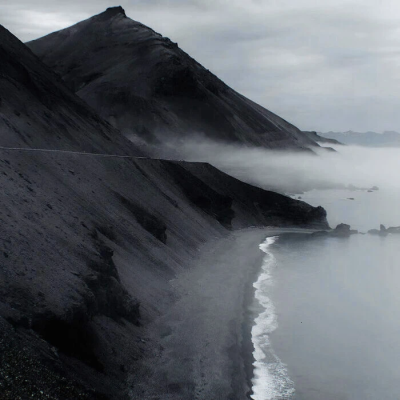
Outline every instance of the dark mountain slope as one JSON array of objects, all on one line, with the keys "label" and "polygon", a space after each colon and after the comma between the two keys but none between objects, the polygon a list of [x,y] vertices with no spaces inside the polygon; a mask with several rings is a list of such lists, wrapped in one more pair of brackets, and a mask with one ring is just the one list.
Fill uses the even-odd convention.
[{"label": "dark mountain slope", "polygon": [[177,299],[171,281],[177,273],[189,267],[198,254],[198,247],[210,238],[225,236],[230,227],[270,224],[327,226],[325,210],[286,197],[252,187],[221,173],[209,165],[173,162],[161,160],[93,156],[56,151],[29,150],[29,147],[67,149],[78,151],[135,154],[136,148],[116,130],[105,123],[60,81],[20,42],[1,27],[0,122],[1,146],[23,146],[25,150],[0,149],[0,224],[0,369],[1,399],[8,400],[22,398],[48,399],[125,399],[129,389],[128,376],[132,385],[137,385],[146,373],[142,367],[147,352],[159,346],[158,341],[148,341],[148,324],[163,315]]},{"label": "dark mountain slope", "polygon": [[263,146],[270,148],[301,148],[318,145],[294,126],[233,90],[180,49],[177,44],[139,23],[128,18],[121,7],[115,7],[66,29],[51,34],[27,44],[44,62],[57,72],[74,91],[98,111],[100,115],[117,127],[126,135],[154,143],[171,137],[186,138],[196,134],[203,134],[212,139]]},{"label": "dark mountain slope", "polygon": [[140,155],[139,151],[114,128],[99,117],[93,109],[67,88],[58,76],[38,59],[33,53],[6,29],[0,24],[0,121],[5,128],[1,132],[0,145],[75,150],[90,150],[96,152]]},{"label": "dark mountain slope", "polygon": [[[292,203],[290,198],[271,191],[264,190],[241,181],[230,176],[208,164],[204,163],[199,163],[187,162],[181,164],[195,176],[215,190],[228,196],[235,199],[233,206],[238,223],[243,218],[248,224],[258,225],[262,220],[265,226],[271,225],[282,226],[286,224],[285,220],[288,219],[291,225],[307,225],[312,226],[312,223],[306,222],[313,219],[322,211],[320,207],[310,209],[306,203]],[[232,226],[241,228],[240,223],[237,226],[235,219]],[[303,213],[299,213],[300,208],[303,208]]]}]

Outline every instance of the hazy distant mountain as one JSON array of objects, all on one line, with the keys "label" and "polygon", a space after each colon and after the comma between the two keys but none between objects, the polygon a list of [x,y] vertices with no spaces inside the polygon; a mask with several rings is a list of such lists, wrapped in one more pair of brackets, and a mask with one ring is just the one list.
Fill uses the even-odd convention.
[{"label": "hazy distant mountain", "polygon": [[302,148],[318,145],[293,125],[234,91],[178,47],[178,44],[126,16],[122,7],[115,7],[66,29],[51,34],[27,44],[46,64],[56,71],[71,88],[103,117],[128,136],[133,135],[153,144],[170,137],[183,138],[198,134],[219,140],[265,146],[269,148]]},{"label": "hazy distant mountain", "polygon": [[400,147],[400,133],[393,131],[386,131],[381,134],[379,133],[369,131],[363,133],[350,131],[344,132],[333,132],[331,131],[326,133],[320,133],[321,136],[329,138],[335,139],[344,144],[365,146],[372,147]]},{"label": "hazy distant mountain", "polygon": [[[245,184],[219,171],[209,164],[133,158],[105,157],[86,153],[104,153],[134,156],[138,154],[137,148],[117,130],[104,121],[76,95],[20,41],[0,25],[0,184],[1,258],[0,279],[0,364],[1,400],[12,400],[21,398],[94,399],[162,398],[166,391],[159,378],[167,373],[170,361],[185,371],[186,365],[169,353],[168,334],[151,324],[166,313],[179,297],[171,283],[178,272],[188,269],[199,254],[198,249],[205,241],[228,235],[230,229],[259,225],[304,225],[327,226],[325,210]],[[217,393],[225,399],[237,395],[243,399],[249,389],[245,381],[238,383],[228,364],[226,391]],[[241,321],[236,327],[232,321],[227,325],[224,346],[216,350],[228,359],[232,354],[225,349],[241,340]],[[184,387],[191,391],[188,398],[194,398],[200,376],[187,376],[183,373],[176,378],[186,379]],[[196,366],[199,359],[195,348],[189,348]],[[181,389],[178,384],[173,393],[179,399]],[[218,321],[209,320],[214,332],[220,333],[214,326]],[[180,345],[186,339],[174,333]],[[160,365],[160,353],[167,366]],[[242,308],[243,297],[236,296],[239,302]],[[128,397],[128,390],[139,394]],[[221,370],[221,364],[213,362]]]}]

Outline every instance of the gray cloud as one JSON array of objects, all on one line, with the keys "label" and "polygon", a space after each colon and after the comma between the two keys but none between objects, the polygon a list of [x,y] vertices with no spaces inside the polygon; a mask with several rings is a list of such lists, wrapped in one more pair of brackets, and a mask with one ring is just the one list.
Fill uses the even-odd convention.
[{"label": "gray cloud", "polygon": [[[128,15],[176,41],[182,48],[235,89],[303,129],[323,130],[400,130],[400,118],[397,84],[400,80],[400,36],[399,31],[400,5],[392,0],[329,0],[325,2],[314,0],[229,0],[120,0]],[[29,40],[67,26],[100,12],[111,5],[108,0],[71,1],[47,0],[15,0],[11,3],[5,0],[1,10],[0,21],[22,40]]]}]

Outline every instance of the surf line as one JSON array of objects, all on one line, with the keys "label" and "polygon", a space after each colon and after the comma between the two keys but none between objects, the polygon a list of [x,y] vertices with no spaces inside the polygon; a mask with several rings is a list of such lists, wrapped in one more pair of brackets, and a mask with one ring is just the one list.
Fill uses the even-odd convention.
[{"label": "surf line", "polygon": [[255,289],[255,298],[261,307],[261,311],[255,319],[251,332],[251,335],[254,348],[253,354],[254,360],[253,364],[254,370],[252,381],[252,391],[251,398],[254,400],[265,400],[292,399],[295,391],[293,382],[288,375],[287,368],[273,351],[269,338],[270,335],[278,326],[275,308],[269,296],[269,293],[273,284],[272,272],[276,265],[276,260],[269,247],[276,242],[279,236],[273,236],[266,239],[259,247],[265,254],[261,272],[258,279],[253,285]]}]

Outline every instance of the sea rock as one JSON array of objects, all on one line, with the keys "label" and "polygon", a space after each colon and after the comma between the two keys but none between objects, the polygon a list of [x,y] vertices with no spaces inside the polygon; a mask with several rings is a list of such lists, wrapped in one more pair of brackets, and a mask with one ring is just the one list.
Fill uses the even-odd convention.
[{"label": "sea rock", "polygon": [[[380,224],[380,230],[376,229],[372,229],[368,231],[368,233],[374,235],[385,236],[389,233],[390,233],[383,224]],[[390,227],[389,229],[391,229]]]},{"label": "sea rock", "polygon": [[385,236],[388,234],[400,234],[400,226],[395,227],[391,227],[387,228],[382,224],[381,223],[379,231],[378,229],[372,229],[367,232],[370,234],[384,236]]},{"label": "sea rock", "polygon": [[342,223],[340,224],[338,224],[334,230],[329,233],[333,236],[343,237],[347,237],[353,234],[355,234],[359,232],[356,230],[351,230],[351,229],[350,225]]},{"label": "sea rock", "polygon": [[386,229],[386,232],[393,234],[400,234],[400,226],[396,227],[390,227]]},{"label": "sea rock", "polygon": [[350,225],[342,223],[340,224],[338,224],[335,229],[336,232],[349,232],[350,230]]},{"label": "sea rock", "polygon": [[350,225],[342,223],[338,225],[337,225],[335,229],[330,231],[318,231],[311,234],[311,236],[318,237],[324,236],[343,237],[348,237],[353,234],[357,234],[359,232],[356,230],[351,230],[351,229]]}]

